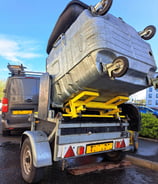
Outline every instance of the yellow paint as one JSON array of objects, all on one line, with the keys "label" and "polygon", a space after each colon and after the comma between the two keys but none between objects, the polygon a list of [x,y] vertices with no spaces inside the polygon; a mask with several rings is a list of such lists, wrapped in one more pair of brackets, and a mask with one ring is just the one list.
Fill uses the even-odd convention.
[{"label": "yellow paint", "polygon": [[92,153],[106,151],[114,149],[113,148],[113,144],[111,141],[110,143],[106,143],[91,145],[87,145],[86,149],[86,153],[88,154]]},{"label": "yellow paint", "polygon": [[12,111],[12,114],[15,115],[19,115],[32,114],[33,111],[31,110],[16,110]]},{"label": "yellow paint", "polygon": [[[70,99],[63,109],[63,110],[67,113],[62,115],[64,116],[73,118],[80,117],[100,117],[119,118],[123,118],[126,116],[121,116],[118,114],[122,111],[117,106],[129,100],[129,98],[127,97],[122,96],[118,96],[109,100],[105,102],[99,102],[93,101],[95,98],[99,96],[99,92],[83,91],[82,92],[75,96],[74,98]],[[92,111],[99,112],[96,114],[84,114],[85,111]]]}]

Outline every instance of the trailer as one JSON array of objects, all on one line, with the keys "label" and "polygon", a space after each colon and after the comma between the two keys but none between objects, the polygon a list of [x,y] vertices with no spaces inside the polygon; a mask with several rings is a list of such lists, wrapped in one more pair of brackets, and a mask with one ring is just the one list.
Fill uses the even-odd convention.
[{"label": "trailer", "polygon": [[[62,160],[63,164],[63,168],[66,160],[70,158],[81,157],[92,155],[102,154],[106,161],[120,161],[125,157],[125,153],[131,149],[136,150],[138,145],[137,138],[137,132],[139,131],[140,121],[140,115],[136,107],[131,104],[125,104],[123,103],[129,99],[127,97],[119,96],[104,103],[92,101],[97,96],[100,94],[87,91],[83,91],[72,99],[71,99],[73,115],[65,112],[71,110],[66,106],[62,109],[57,108],[55,109],[50,109],[50,97],[51,79],[50,75],[47,73],[41,77],[39,100],[39,112],[30,117],[32,124],[31,131],[25,131],[23,134],[21,144],[21,165],[22,175],[25,181],[32,183],[41,180],[43,176],[43,171],[44,167],[51,166],[54,162]],[[78,112],[84,109],[84,114],[79,114]]]},{"label": "trailer", "polygon": [[[79,1],[74,1],[70,2],[59,18],[48,42],[47,53],[49,54],[47,60],[47,72],[42,75],[40,79],[40,83],[38,112],[33,114],[28,118],[31,123],[31,131],[27,131],[23,133],[21,141],[21,152],[20,157],[22,175],[24,180],[29,183],[39,182],[43,176],[43,169],[58,161],[62,161],[62,169],[66,167],[65,162],[70,158],[85,157],[91,155],[102,155],[105,161],[110,161],[117,162],[123,160],[126,152],[132,150],[136,151],[138,148],[137,136],[140,129],[140,114],[137,108],[132,104],[128,103],[129,95],[140,90],[152,85],[157,86],[157,80],[153,78],[156,67],[153,55],[150,46],[143,39],[148,39],[153,36],[155,29],[151,26],[143,31],[138,33],[133,28],[122,21],[107,13],[112,3],[112,0],[103,0],[95,6],[89,6]],[[105,34],[97,27],[100,25],[105,28]],[[85,47],[85,38],[89,39],[88,43],[89,47]],[[82,31],[88,29],[84,38]],[[114,28],[119,28],[117,34]],[[115,41],[111,38],[115,36]],[[141,44],[142,48],[138,49]]]}]

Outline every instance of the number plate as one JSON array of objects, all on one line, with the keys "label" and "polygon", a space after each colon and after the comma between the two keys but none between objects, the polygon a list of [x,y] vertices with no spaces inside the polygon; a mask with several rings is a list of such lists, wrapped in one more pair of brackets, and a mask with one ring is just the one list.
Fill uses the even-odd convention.
[{"label": "number plate", "polygon": [[16,110],[11,112],[13,113],[11,114],[15,115],[19,115],[32,114],[32,110]]},{"label": "number plate", "polygon": [[92,153],[105,151],[112,150],[113,146],[113,142],[106,142],[108,143],[103,143],[97,144],[87,145],[86,150],[86,152],[87,154]]}]

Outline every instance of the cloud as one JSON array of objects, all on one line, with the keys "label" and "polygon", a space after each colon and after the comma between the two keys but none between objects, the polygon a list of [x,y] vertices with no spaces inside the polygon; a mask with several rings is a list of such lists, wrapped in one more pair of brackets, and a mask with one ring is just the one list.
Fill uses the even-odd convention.
[{"label": "cloud", "polygon": [[0,72],[5,72],[9,70],[5,67],[6,68],[0,68]]},{"label": "cloud", "polygon": [[6,60],[8,60],[8,62],[12,62],[16,64],[23,63],[27,59],[31,59],[41,57],[41,54],[38,53],[38,45],[35,41],[31,40],[28,41],[28,40],[17,37],[11,37],[4,35],[0,35],[0,57],[1,57]]}]

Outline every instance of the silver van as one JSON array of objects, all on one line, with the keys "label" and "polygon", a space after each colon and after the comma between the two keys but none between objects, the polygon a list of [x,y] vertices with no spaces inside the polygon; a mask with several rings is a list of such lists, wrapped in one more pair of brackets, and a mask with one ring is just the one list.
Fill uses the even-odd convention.
[{"label": "silver van", "polygon": [[29,121],[28,120],[28,116],[32,113],[38,110],[38,101],[39,91],[40,75],[38,75],[34,73],[28,73],[24,71],[24,69],[23,65],[8,65],[8,68],[11,72],[11,76],[9,77],[8,78],[5,89],[4,90],[4,96],[2,100],[2,133],[5,137],[5,135],[9,135],[12,130],[25,129],[29,129],[31,125]]}]

